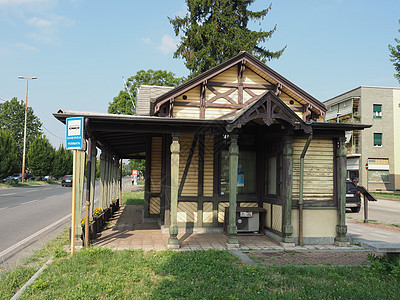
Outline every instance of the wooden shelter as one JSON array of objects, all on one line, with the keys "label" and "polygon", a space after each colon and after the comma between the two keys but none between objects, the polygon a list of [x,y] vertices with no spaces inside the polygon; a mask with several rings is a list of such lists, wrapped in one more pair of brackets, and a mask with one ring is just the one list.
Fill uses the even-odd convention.
[{"label": "wooden shelter", "polygon": [[145,187],[145,217],[159,218],[164,230],[170,230],[169,247],[179,247],[177,236],[179,228],[202,231],[222,231],[225,226],[228,246],[237,246],[239,212],[251,212],[261,217],[260,230],[282,243],[313,244],[346,243],[345,204],[346,199],[345,182],[346,170],[345,131],[365,129],[369,125],[334,123],[325,123],[324,118],[326,109],[323,104],[246,52],[241,52],[237,56],[174,88],[143,86],[138,90],[137,110],[141,115],[129,116],[65,111],[61,110],[53,115],[64,123],[67,117],[84,116],[86,137],[101,149],[104,156],[114,159],[146,158]]}]

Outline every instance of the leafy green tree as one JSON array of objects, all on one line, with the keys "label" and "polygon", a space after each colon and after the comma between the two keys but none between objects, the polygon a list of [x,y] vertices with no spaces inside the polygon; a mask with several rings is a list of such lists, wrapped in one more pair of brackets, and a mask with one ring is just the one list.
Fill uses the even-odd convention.
[{"label": "leafy green tree", "polygon": [[[140,85],[172,86],[177,86],[184,82],[184,78],[176,78],[174,73],[161,70],[152,70],[150,69],[146,71],[141,70],[136,73],[136,75],[130,77],[127,81],[127,86],[132,97],[134,103],[136,103],[137,89]],[[135,113],[135,111],[130,97],[126,90],[121,90],[118,96],[114,97],[113,102],[109,102],[108,113],[117,114],[124,114],[131,115]]]},{"label": "leafy green tree", "polygon": [[145,169],[145,164],[146,160],[144,159],[131,159],[129,162],[129,168],[130,166],[131,170],[135,170],[144,171]]},{"label": "leafy green tree", "polygon": [[72,174],[73,168],[73,155],[71,151],[67,150],[61,145],[57,151],[55,151],[55,155],[51,175],[57,178],[61,177],[67,174]]},{"label": "leafy green tree", "polygon": [[29,152],[27,154],[27,163],[31,171],[35,177],[40,178],[51,174],[54,159],[55,155],[55,150],[45,136],[40,136],[35,139],[31,145]]},{"label": "leafy green tree", "polygon": [[269,50],[261,44],[269,40],[276,29],[276,25],[270,31],[263,31],[260,27],[259,31],[249,30],[248,25],[249,21],[258,21],[261,27],[261,20],[263,20],[271,9],[271,5],[262,11],[252,11],[247,8],[256,0],[217,0],[213,1],[205,0],[186,0],[187,7],[189,12],[183,17],[168,18],[173,27],[177,37],[181,34],[181,42],[174,54],[174,58],[182,58],[186,61],[185,64],[191,73],[191,77],[202,73],[226,60],[231,58],[244,50],[253,55],[263,62],[280,57],[286,47],[274,52]]},{"label": "leafy green tree", "polygon": [[[16,144],[16,150],[18,158],[19,159],[18,164],[22,165],[23,145],[24,129],[25,107],[25,102],[21,101],[18,101],[16,97],[15,97],[8,101],[0,104],[0,128],[8,132],[12,137]],[[42,124],[37,116],[35,116],[32,108],[28,106],[27,109],[27,122],[26,145],[26,153],[28,152],[33,141],[42,134],[41,128]]]},{"label": "leafy green tree", "polygon": [[[393,64],[397,73],[393,75],[395,76],[395,77],[398,81],[400,84],[400,40],[399,38],[395,38],[395,43],[396,41],[397,45],[393,46],[390,44],[388,45],[390,53],[390,60]],[[398,31],[399,31],[400,34],[400,28]],[[400,20],[399,18],[399,22],[400,24]]]},{"label": "leafy green tree", "polygon": [[9,175],[15,171],[18,165],[17,164],[18,160],[17,159],[16,146],[14,141],[11,135],[4,130],[0,130],[0,178],[4,178]]}]

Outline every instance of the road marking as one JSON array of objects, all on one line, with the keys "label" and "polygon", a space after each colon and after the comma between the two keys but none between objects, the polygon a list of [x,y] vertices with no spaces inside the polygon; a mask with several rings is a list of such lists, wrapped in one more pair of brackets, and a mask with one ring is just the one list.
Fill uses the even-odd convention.
[{"label": "road marking", "polygon": [[32,203],[40,201],[38,200],[33,200],[31,201],[26,202],[19,204],[22,205]]},{"label": "road marking", "polygon": [[14,195],[17,193],[7,193],[9,194],[4,194],[0,195],[1,196],[5,196]]},{"label": "road marking", "polygon": [[31,235],[17,243],[12,246],[1,252],[0,253],[0,260],[2,260],[3,256],[4,256],[8,253],[17,249],[26,243],[27,243],[31,240],[50,229],[64,222],[71,217],[71,214],[70,214],[66,216],[49,225],[35,233]]}]

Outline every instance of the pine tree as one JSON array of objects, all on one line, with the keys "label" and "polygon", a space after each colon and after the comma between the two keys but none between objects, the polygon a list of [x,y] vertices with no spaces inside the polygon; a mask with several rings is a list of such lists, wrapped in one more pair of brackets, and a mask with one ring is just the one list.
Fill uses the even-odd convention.
[{"label": "pine tree", "polygon": [[45,176],[50,175],[52,170],[52,166],[55,154],[55,150],[54,149],[48,140],[44,135],[35,139],[31,145],[31,147],[27,155],[27,161],[29,168],[35,177],[41,178]]},{"label": "pine tree", "polygon": [[271,5],[267,8],[261,11],[251,11],[247,8],[256,0],[217,0],[213,1],[205,0],[186,0],[189,12],[182,18],[177,16],[174,18],[169,18],[170,23],[172,24],[176,35],[182,34],[181,38],[181,42],[174,54],[174,58],[182,58],[186,61],[185,64],[191,73],[191,77],[199,74],[207,70],[236,55],[241,51],[245,50],[263,62],[280,57],[286,47],[274,52],[267,49],[262,44],[268,41],[276,29],[276,25],[270,31],[253,31],[248,28],[249,21],[257,21],[261,22],[271,9]]},{"label": "pine tree", "polygon": [[16,145],[11,135],[7,132],[3,130],[0,130],[0,179],[4,178],[9,175],[16,170],[18,161],[17,158]]},{"label": "pine tree", "polygon": [[[388,45],[390,53],[390,60],[393,64],[397,73],[393,75],[395,76],[395,77],[398,81],[400,84],[400,40],[399,38],[395,38],[395,43],[396,41],[397,45],[393,46],[390,44]],[[400,24],[400,20],[399,18],[399,22]],[[400,32],[400,28],[398,31]]]}]

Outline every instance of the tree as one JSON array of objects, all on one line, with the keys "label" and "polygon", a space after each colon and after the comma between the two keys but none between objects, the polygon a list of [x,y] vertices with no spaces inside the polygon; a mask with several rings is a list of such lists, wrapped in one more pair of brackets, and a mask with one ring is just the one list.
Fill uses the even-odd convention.
[{"label": "tree", "polygon": [[67,150],[61,145],[57,151],[56,150],[51,175],[57,178],[59,178],[63,176],[68,174],[72,174],[73,168],[73,155],[71,151]]},{"label": "tree", "polygon": [[145,169],[145,164],[146,160],[144,159],[131,159],[129,162],[129,168],[130,166],[131,170],[135,170],[144,171]]},{"label": "tree", "polygon": [[261,11],[252,11],[248,10],[248,6],[252,4],[255,0],[217,0],[213,1],[205,0],[186,0],[189,12],[183,17],[168,18],[173,27],[177,37],[181,33],[181,42],[174,54],[174,58],[182,58],[186,61],[185,64],[191,73],[191,77],[200,74],[245,50],[263,62],[275,58],[279,58],[284,51],[286,46],[280,50],[274,52],[267,49],[260,44],[268,41],[276,29],[276,25],[270,31],[253,31],[248,28],[249,20],[258,21],[261,27],[261,22],[271,9],[271,5],[267,8]]},{"label": "tree", "polygon": [[[397,73],[393,75],[395,76],[395,77],[398,81],[400,84],[400,40],[399,38],[395,38],[395,43],[396,41],[397,45],[393,46],[390,44],[388,45],[390,53],[390,60],[393,64]],[[399,31],[400,34],[400,28],[398,31]],[[399,18],[399,22],[400,24],[400,20]]]},{"label": "tree", "polygon": [[[136,75],[130,77],[127,81],[127,86],[133,99],[133,102],[136,103],[137,93],[136,95],[137,88],[141,85],[171,86],[176,86],[184,82],[184,78],[176,78],[174,73],[160,70],[152,70],[150,69],[146,71],[141,70],[136,73]],[[108,113],[117,114],[125,114],[132,115],[135,111],[133,107],[132,101],[129,95],[126,90],[120,90],[119,95],[113,98],[113,103],[109,102]]]},{"label": "tree", "polygon": [[[22,164],[23,146],[24,127],[25,109],[25,103],[22,101],[18,101],[16,97],[15,97],[8,101],[0,104],[0,128],[8,132],[12,137],[16,144],[16,152],[19,160],[17,164]],[[28,152],[32,143],[36,138],[42,134],[41,128],[42,124],[37,116],[34,115],[34,111],[31,107],[27,107],[27,122],[26,145],[26,153]]]},{"label": "tree", "polygon": [[30,169],[34,176],[40,178],[51,174],[55,154],[55,150],[45,136],[40,136],[34,140],[27,155],[27,162]]},{"label": "tree", "polygon": [[11,135],[3,130],[0,130],[0,178],[4,178],[14,172],[18,166],[17,163],[16,145]]}]

